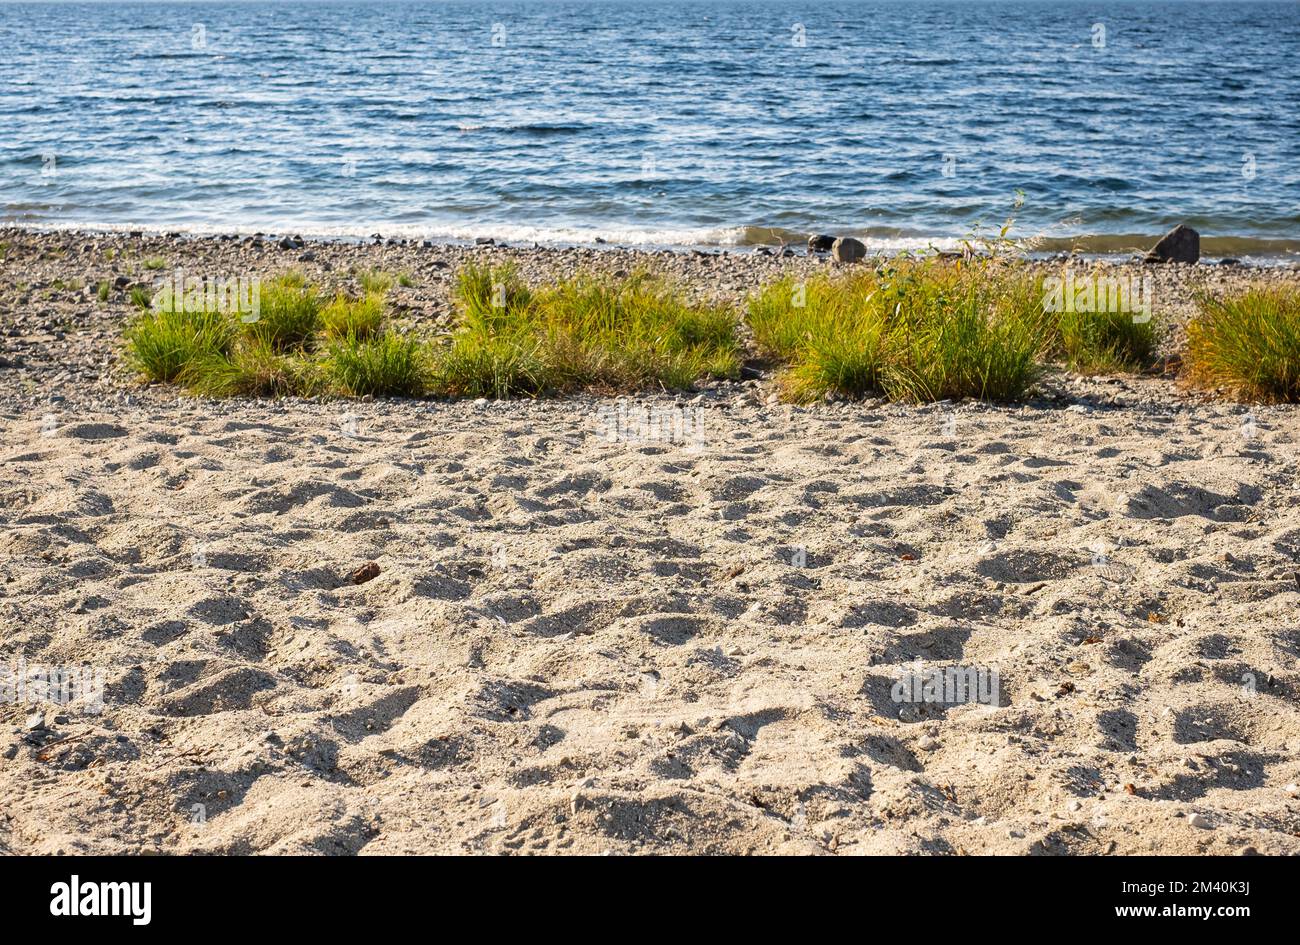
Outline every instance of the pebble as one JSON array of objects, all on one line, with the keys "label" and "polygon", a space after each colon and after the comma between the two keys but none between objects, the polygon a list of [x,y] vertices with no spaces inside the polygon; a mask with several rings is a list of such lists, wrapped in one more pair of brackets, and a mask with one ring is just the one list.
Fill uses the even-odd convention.
[{"label": "pebble", "polygon": [[1200,829],[1211,830],[1215,828],[1210,820],[1202,814],[1196,813],[1191,816],[1188,822],[1191,826]]}]

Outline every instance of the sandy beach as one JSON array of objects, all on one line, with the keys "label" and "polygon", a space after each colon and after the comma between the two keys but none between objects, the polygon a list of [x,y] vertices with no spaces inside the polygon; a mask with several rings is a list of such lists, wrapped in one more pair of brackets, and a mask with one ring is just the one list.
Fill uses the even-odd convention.
[{"label": "sandy beach", "polygon": [[[819,257],[484,246],[280,242],[0,230],[0,663],[103,669],[103,708],[0,702],[0,851],[18,853],[383,853],[1300,854],[1300,408],[1239,405],[1186,392],[1171,376],[1084,377],[1053,371],[1026,404],[780,403],[765,366],[687,394],[507,402],[198,400],[133,379],[119,358],[130,288],[159,278],[146,259],[200,274],[270,275],[294,267],[321,284],[344,286],[363,268],[410,274],[392,296],[401,318],[432,332],[448,325],[450,279],[463,260],[516,261],[526,279],[647,267],[676,277],[702,298],[735,302],[778,274],[826,269]],[[1156,281],[1156,313],[1172,356],[1197,291],[1298,277],[1295,268],[1132,266]],[[902,706],[890,694],[901,676],[921,666],[996,670],[997,704]]]}]

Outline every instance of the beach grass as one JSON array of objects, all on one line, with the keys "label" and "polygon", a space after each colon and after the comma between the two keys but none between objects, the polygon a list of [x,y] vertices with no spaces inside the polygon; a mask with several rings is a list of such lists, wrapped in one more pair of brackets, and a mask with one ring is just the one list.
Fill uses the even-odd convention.
[{"label": "beach grass", "polygon": [[448,396],[503,397],[569,393],[581,390],[620,392],[643,390],[688,389],[703,376],[732,377],[739,373],[741,357],[736,316],[730,309],[693,303],[675,286],[642,272],[619,278],[583,272],[535,291],[525,286],[513,266],[487,267],[470,264],[459,270],[454,295],[459,322],[448,344],[437,353],[436,386]]},{"label": "beach grass", "polygon": [[219,313],[172,310],[148,310],[139,316],[126,330],[128,357],[137,370],[153,381],[168,383],[177,381],[188,368],[201,363],[212,363],[228,354],[236,334],[236,326]]},{"label": "beach grass", "polygon": [[1155,325],[1152,320],[1138,320],[1129,312],[1066,312],[1060,314],[1057,324],[1060,336],[1060,355],[1067,367],[1076,372],[1088,374],[1110,374],[1136,371],[1148,367],[1153,361],[1157,340]]},{"label": "beach grass", "polygon": [[424,392],[429,373],[424,343],[417,338],[396,335],[387,324],[386,301],[377,291],[356,300],[340,294],[327,304],[324,293],[297,272],[288,272],[262,287],[257,312],[190,310],[185,306],[147,304],[125,333],[128,360],[150,381],[178,384],[196,395],[217,397],[244,396],[256,397],[337,395],[414,396]]},{"label": "beach grass", "polygon": [[378,334],[385,317],[385,299],[382,293],[369,292],[359,300],[340,294],[320,312],[320,326],[327,338],[342,340],[349,338],[363,340]]},{"label": "beach grass", "polygon": [[335,341],[328,350],[323,366],[333,389],[346,396],[418,397],[427,391],[430,375],[425,345],[415,336],[398,334],[390,328],[366,338],[351,336]]},{"label": "beach grass", "polygon": [[252,397],[302,396],[312,394],[321,388],[320,373],[315,364],[301,353],[287,354],[279,352],[265,340],[256,338],[237,339],[227,351],[193,358],[178,375],[178,382],[197,395],[215,397],[247,396]]},{"label": "beach grass", "polygon": [[308,285],[299,273],[290,273],[273,280],[261,288],[259,310],[256,315],[245,315],[241,320],[246,334],[251,339],[265,343],[274,351],[279,353],[309,347],[320,328],[320,316],[325,304],[323,295],[315,287]]},{"label": "beach grass", "polygon": [[142,310],[149,310],[152,306],[153,296],[147,287],[137,285],[131,288],[128,295],[130,303],[136,308]]},{"label": "beach grass", "polygon": [[358,273],[357,279],[365,295],[386,295],[393,287],[396,280],[392,274],[381,270],[368,270]]},{"label": "beach grass", "polygon": [[1041,360],[1052,337],[1036,281],[1020,270],[997,261],[958,261],[906,258],[844,275],[819,275],[802,282],[787,278],[769,285],[750,299],[747,318],[760,352],[788,365],[779,382],[786,397],[801,403],[828,396],[853,398],[875,393],[897,401],[922,402],[969,397],[995,401],[1020,399],[1032,386],[1041,372]]},{"label": "beach grass", "polygon": [[1300,401],[1300,284],[1255,288],[1220,298],[1204,295],[1199,300],[1199,312],[1187,326],[1187,347],[1184,363],[1187,380],[1196,387],[1223,390],[1238,400],[1271,403]]}]

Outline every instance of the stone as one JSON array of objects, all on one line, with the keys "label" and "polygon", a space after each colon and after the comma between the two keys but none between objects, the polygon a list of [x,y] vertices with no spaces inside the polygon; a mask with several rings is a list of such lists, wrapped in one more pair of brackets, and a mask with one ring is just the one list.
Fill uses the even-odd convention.
[{"label": "stone", "polygon": [[1146,256],[1146,262],[1172,262],[1195,263],[1200,259],[1200,237],[1197,231],[1183,224],[1179,224],[1166,234],[1152,249]]},{"label": "stone", "polygon": [[380,573],[380,568],[378,564],[372,561],[365,564],[352,573],[349,577],[349,581],[356,586],[367,582],[377,577]]},{"label": "stone", "polygon": [[832,256],[838,263],[854,263],[864,258],[866,254],[866,246],[860,241],[850,237],[842,237],[834,241],[831,250]]}]

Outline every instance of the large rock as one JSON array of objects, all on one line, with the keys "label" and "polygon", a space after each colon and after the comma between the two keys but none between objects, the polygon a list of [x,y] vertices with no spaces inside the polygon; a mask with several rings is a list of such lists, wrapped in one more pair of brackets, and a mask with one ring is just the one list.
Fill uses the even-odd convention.
[{"label": "large rock", "polygon": [[808,252],[827,252],[831,250],[835,240],[833,236],[822,234],[811,234],[808,239]]},{"label": "large rock", "polygon": [[1181,224],[1170,231],[1152,248],[1145,260],[1149,262],[1174,262],[1195,263],[1200,259],[1200,240],[1199,233],[1191,227]]},{"label": "large rock", "polygon": [[856,262],[866,257],[866,247],[861,241],[850,237],[842,237],[835,240],[831,248],[832,256],[836,262],[846,263]]}]

